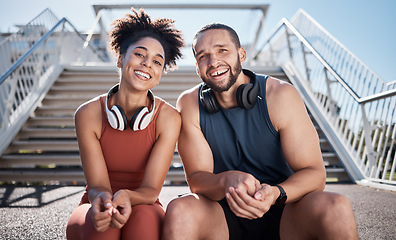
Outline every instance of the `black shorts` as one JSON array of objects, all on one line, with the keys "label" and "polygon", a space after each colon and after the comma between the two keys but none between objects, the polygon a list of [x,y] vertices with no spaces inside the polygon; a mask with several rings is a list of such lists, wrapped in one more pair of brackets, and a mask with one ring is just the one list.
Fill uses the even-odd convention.
[{"label": "black shorts", "polygon": [[225,198],[221,200],[220,199],[219,203],[222,207],[224,212],[228,227],[229,231],[229,240],[240,240],[244,239],[248,240],[263,239],[280,239],[279,232],[280,222],[284,207],[285,206],[272,206],[268,212],[264,214],[261,218],[251,220],[244,218],[237,217],[230,209],[227,202]]}]

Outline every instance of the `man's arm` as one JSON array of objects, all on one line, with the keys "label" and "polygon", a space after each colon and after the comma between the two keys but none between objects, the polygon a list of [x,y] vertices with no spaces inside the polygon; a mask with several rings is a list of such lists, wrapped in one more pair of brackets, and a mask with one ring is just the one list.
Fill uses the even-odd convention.
[{"label": "man's arm", "polygon": [[[287,202],[294,202],[300,199],[305,195],[311,192],[324,190],[326,172],[325,171],[321,154],[317,133],[308,115],[304,104],[300,96],[294,87],[287,83],[272,78],[268,78],[266,97],[270,117],[273,125],[280,135],[281,146],[286,160],[291,168],[295,172],[287,180],[280,184],[287,193]],[[260,189],[252,196],[236,189],[232,189],[226,194],[230,208],[237,216],[251,219],[261,217],[275,202],[280,193],[279,189],[275,186],[270,186],[263,182]]]},{"label": "man's arm", "polygon": [[226,192],[230,186],[236,187],[242,185],[251,195],[255,192],[259,182],[252,175],[236,171],[230,171],[218,174],[213,174],[213,158],[211,150],[201,130],[199,122],[198,88],[194,88],[183,93],[179,98],[177,104],[177,108],[180,112],[182,117],[182,127],[178,143],[178,150],[182,159],[188,183],[192,192],[200,194],[216,201],[224,198]]},{"label": "man's arm", "polygon": [[318,135],[310,119],[304,104],[299,94],[295,88],[289,84],[270,78],[268,95],[267,99],[268,107],[272,123],[279,133],[283,152],[286,160],[291,168],[295,172],[285,182],[281,183],[287,194],[287,202],[293,202],[298,200],[308,193],[316,191],[320,191],[324,190],[326,174],[321,153]]}]

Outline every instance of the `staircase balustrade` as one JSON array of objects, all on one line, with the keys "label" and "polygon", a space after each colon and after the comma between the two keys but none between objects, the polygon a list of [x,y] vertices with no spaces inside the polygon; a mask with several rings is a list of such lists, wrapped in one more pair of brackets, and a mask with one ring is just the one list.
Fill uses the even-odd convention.
[{"label": "staircase balustrade", "polygon": [[[396,82],[385,82],[306,13],[300,9],[290,22],[283,18],[272,34],[250,61],[250,66],[282,66],[284,71],[303,97],[307,106],[342,160],[350,176],[357,182],[364,184],[380,183],[396,190],[396,141]],[[0,43],[1,61],[0,97],[0,154],[7,147],[32,112],[39,104],[62,70],[64,65],[77,64],[84,65],[87,61],[98,62],[108,60],[105,53],[99,53],[89,45],[93,32],[85,39],[66,18],[59,20],[47,9],[14,35]],[[231,7],[261,9],[265,17],[268,6],[251,6],[233,5]],[[95,24],[101,25],[101,9],[107,6],[93,5],[98,15]],[[259,28],[250,52],[254,53],[256,44],[262,25]],[[187,8],[194,5],[169,5],[175,8]],[[154,8],[168,8],[168,5],[149,5]],[[114,5],[113,8],[124,8],[130,5]],[[195,7],[205,8],[204,4]],[[264,16],[259,20],[263,22]]]},{"label": "staircase balustrade", "polygon": [[65,64],[77,63],[82,65],[87,60],[98,62],[106,60],[90,46],[84,53],[81,50],[85,40],[82,36],[66,18],[58,20],[54,14],[47,8],[19,31],[6,39],[0,43],[1,61],[1,66],[9,67],[2,74],[0,78],[0,140],[0,153],[2,153],[39,103],[43,98],[50,87],[62,71]]},{"label": "staircase balustrade", "polygon": [[346,154],[341,157],[351,177],[356,181],[365,184],[385,183],[387,187],[394,189],[396,184],[395,170],[396,166],[396,126],[396,82],[385,82],[306,13],[301,10],[290,21],[283,19],[250,64],[264,66],[282,66],[295,86],[299,89],[306,101],[311,101],[314,112],[323,121],[318,123],[323,127],[328,126],[328,136],[333,136],[332,143],[342,153]]}]

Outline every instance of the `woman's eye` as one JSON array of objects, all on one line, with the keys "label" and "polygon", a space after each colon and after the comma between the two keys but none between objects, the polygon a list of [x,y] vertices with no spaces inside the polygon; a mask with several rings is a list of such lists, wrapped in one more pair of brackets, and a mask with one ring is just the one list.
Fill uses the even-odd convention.
[{"label": "woman's eye", "polygon": [[155,64],[159,66],[162,66],[162,63],[158,61],[154,61]]}]

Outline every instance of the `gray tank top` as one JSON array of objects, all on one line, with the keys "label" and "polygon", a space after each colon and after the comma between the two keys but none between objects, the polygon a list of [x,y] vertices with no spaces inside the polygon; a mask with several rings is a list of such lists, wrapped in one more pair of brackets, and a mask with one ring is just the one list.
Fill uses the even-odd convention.
[{"label": "gray tank top", "polygon": [[256,103],[253,108],[249,110],[238,107],[230,109],[225,109],[221,108],[218,112],[211,114],[207,112],[198,98],[199,105],[200,125],[203,133],[207,141],[211,148],[214,160],[214,173],[219,173],[230,170],[237,170],[250,173],[262,183],[273,185],[280,183],[287,179],[293,172],[290,168],[285,160],[281,147],[279,134],[275,129],[270,120],[266,100],[266,82],[268,76],[260,75],[256,75],[256,81],[258,81],[260,88],[259,95]]}]

